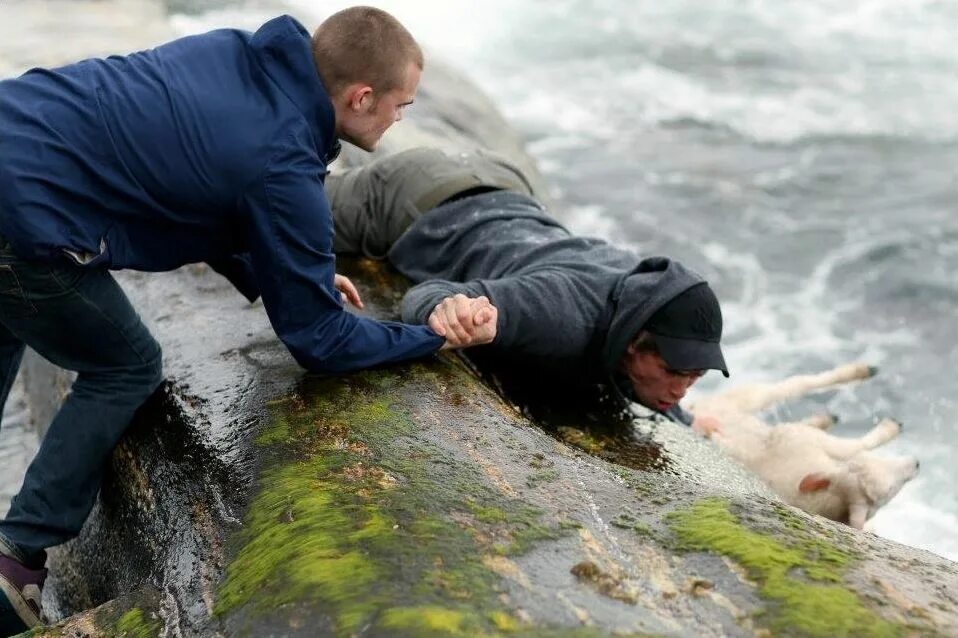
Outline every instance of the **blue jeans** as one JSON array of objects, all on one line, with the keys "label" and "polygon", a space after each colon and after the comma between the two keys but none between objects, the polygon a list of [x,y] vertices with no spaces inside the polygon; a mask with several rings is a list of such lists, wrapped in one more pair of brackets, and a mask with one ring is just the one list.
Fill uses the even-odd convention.
[{"label": "blue jeans", "polygon": [[77,536],[95,501],[107,461],[138,407],[150,396],[162,380],[161,350],[110,273],[101,269],[85,269],[68,263],[54,264],[22,261],[13,253],[7,241],[0,236],[0,409],[6,400],[27,345],[55,365],[78,373],[72,390],[52,422],[5,517],[0,523],[0,547],[28,566],[40,566],[46,559],[45,549]]}]

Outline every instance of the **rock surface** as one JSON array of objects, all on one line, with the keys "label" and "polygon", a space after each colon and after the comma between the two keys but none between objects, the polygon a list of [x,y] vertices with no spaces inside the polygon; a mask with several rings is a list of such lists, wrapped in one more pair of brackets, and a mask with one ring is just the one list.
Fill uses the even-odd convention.
[{"label": "rock surface", "polygon": [[[958,636],[958,567],[947,560],[798,512],[781,504],[743,471],[681,427],[639,420],[627,431],[604,428],[567,413],[555,439],[482,382],[467,363],[451,355],[338,378],[306,375],[274,337],[261,304],[249,304],[222,279],[201,266],[163,274],[122,273],[123,285],[164,347],[167,384],[142,412],[115,454],[97,506],[80,538],[54,552],[45,605],[62,623],[33,632],[43,636],[764,636]],[[416,106],[384,143],[385,152],[421,143],[482,144],[532,166],[519,141],[488,100],[459,74],[431,62]],[[342,267],[359,284],[371,316],[393,317],[405,283],[380,263],[349,260]],[[34,358],[25,378],[35,413],[49,415],[66,386],[63,374]],[[106,17],[113,2],[58,2],[59,19],[94,8]],[[134,6],[148,13],[153,5],[121,2],[127,16]],[[17,2],[0,6],[0,18],[16,10]],[[624,458],[617,451],[632,447],[643,454]],[[349,152],[343,161],[360,162],[363,156]]]}]

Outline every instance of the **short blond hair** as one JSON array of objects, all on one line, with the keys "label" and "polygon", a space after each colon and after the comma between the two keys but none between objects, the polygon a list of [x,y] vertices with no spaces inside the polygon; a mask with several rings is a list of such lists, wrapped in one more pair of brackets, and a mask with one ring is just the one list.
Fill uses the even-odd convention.
[{"label": "short blond hair", "polygon": [[359,82],[367,84],[377,92],[385,92],[401,86],[404,81],[410,63],[416,64],[421,71],[425,65],[421,48],[410,33],[395,17],[380,9],[366,6],[354,6],[333,14],[319,25],[312,37],[312,52],[317,69],[324,85],[330,95],[334,95],[350,84]]}]

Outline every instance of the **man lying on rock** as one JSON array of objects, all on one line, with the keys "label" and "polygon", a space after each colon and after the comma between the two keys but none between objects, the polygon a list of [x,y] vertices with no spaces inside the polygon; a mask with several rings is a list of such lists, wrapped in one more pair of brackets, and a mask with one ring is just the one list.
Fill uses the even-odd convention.
[{"label": "man lying on rock", "polygon": [[[728,374],[720,344],[723,323],[719,302],[706,281],[676,261],[661,256],[644,259],[600,239],[576,237],[554,219],[535,197],[530,183],[517,168],[501,157],[480,151],[451,155],[432,148],[419,148],[378,159],[365,166],[327,175],[326,187],[335,221],[334,251],[388,260],[415,283],[402,300],[402,320],[426,324],[460,347],[478,343],[543,375],[580,383],[611,382],[630,399],[685,424],[693,424],[693,417],[678,406],[688,389],[710,368]],[[698,420],[697,430],[715,426],[706,419]],[[490,320],[489,301],[497,312]]]},{"label": "man lying on rock", "polygon": [[[451,155],[432,149],[414,149],[326,178],[335,228],[334,251],[387,259],[417,284],[402,299],[402,318],[409,323],[426,323],[456,345],[490,342],[481,349],[493,351],[511,377],[546,388],[548,399],[559,402],[598,382],[618,388],[626,397],[706,434],[722,433],[717,442],[733,458],[760,477],[790,505],[859,527],[918,473],[916,458],[881,459],[867,451],[895,437],[901,427],[886,419],[865,436],[846,440],[823,432],[821,417],[772,428],[751,413],[778,400],[872,375],[869,366],[850,365],[819,375],[794,377],[782,383],[740,387],[698,402],[694,417],[677,405],[687,391],[709,368],[728,373],[720,345],[722,322],[720,307],[708,284],[677,262],[660,256],[643,260],[602,240],[575,237],[548,214],[519,170],[501,158],[481,152]],[[723,432],[719,423],[735,424]]]}]

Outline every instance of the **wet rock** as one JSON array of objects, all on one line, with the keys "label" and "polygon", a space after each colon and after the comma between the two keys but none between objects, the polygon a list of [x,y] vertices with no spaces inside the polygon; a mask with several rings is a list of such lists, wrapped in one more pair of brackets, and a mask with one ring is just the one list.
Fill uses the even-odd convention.
[{"label": "wet rock", "polygon": [[[249,304],[223,280],[202,266],[156,275],[122,273],[121,282],[165,349],[167,383],[142,411],[114,455],[96,508],[78,540],[54,551],[45,605],[62,623],[34,633],[46,636],[606,636],[617,635],[734,636],[945,636],[958,634],[958,567],[947,560],[792,510],[684,427],[650,421],[603,417],[599,402],[559,411],[515,395],[471,362],[450,355],[341,377],[312,376],[299,369],[274,336],[260,304]],[[514,133],[465,77],[431,63],[415,110],[388,135],[389,150],[426,142],[469,141],[528,162]],[[345,260],[340,266],[360,287],[370,316],[393,317],[405,283],[384,264]],[[67,381],[59,372],[34,360],[28,376],[29,396],[49,410]],[[350,151],[344,161],[360,161],[362,156]]]},{"label": "wet rock", "polygon": [[570,571],[581,581],[592,585],[599,593],[612,599],[635,605],[638,600],[637,594],[626,584],[624,574],[619,570],[615,573],[610,573],[603,570],[593,562],[588,559],[574,565]]}]

